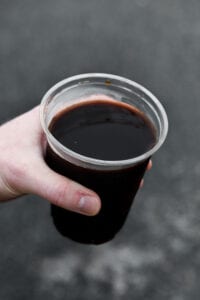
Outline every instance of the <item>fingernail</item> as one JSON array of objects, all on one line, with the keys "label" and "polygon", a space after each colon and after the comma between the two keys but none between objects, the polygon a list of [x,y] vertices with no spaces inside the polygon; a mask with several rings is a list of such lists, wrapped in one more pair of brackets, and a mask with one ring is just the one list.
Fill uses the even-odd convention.
[{"label": "fingernail", "polygon": [[91,196],[82,196],[79,201],[78,206],[78,208],[79,212],[84,214],[92,216],[97,214],[100,208],[99,200],[95,197]]}]

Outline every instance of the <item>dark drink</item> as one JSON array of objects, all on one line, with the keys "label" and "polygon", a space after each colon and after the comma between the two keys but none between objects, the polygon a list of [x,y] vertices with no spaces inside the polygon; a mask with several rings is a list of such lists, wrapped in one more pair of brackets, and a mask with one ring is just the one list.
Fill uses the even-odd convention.
[{"label": "dark drink", "polygon": [[[110,161],[127,160],[141,155],[151,149],[156,144],[156,131],[150,120],[140,111],[132,106],[125,103],[114,101],[99,100],[81,102],[71,106],[63,110],[54,116],[49,126],[49,130],[60,143],[69,149],[79,154],[96,159]],[[97,216],[86,216],[71,212],[53,205],[51,207],[52,216],[56,227],[61,234],[79,242],[98,244],[103,243],[113,238],[123,225],[145,171],[149,158],[131,167],[124,168],[120,170],[99,170],[91,169],[73,164],[60,157],[48,146],[46,154],[46,160],[48,164],[53,170],[82,184],[98,193],[102,202],[102,206],[101,210]]]},{"label": "dark drink", "polygon": [[121,228],[125,221],[151,156],[158,150],[165,140],[168,129],[168,121],[164,108],[154,95],[138,83],[116,75],[97,73],[79,75],[67,78],[53,86],[43,97],[40,110],[41,122],[47,141],[46,162],[55,171],[93,190],[100,196],[102,204],[100,212],[95,216],[87,216],[76,213],[51,205],[51,212],[55,226],[62,235],[84,244],[100,244],[111,240]]}]

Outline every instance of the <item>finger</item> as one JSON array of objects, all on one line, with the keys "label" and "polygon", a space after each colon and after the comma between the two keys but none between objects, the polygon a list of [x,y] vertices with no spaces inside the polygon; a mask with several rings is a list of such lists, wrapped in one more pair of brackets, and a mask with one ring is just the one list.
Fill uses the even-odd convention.
[{"label": "finger", "polygon": [[[148,163],[146,170],[147,169],[148,172],[152,167],[152,161],[151,159]],[[138,187],[142,188],[144,185],[144,179],[142,179],[140,183],[140,186]]]},{"label": "finger", "polygon": [[20,194],[16,191],[10,187],[6,180],[6,179],[1,176],[0,177],[0,201],[6,201],[11,200],[17,198]]},{"label": "finger", "polygon": [[65,209],[69,210],[86,215],[95,215],[99,212],[101,205],[100,199],[96,193],[69,179],[53,171],[44,163],[41,163],[37,165],[37,168],[33,166],[31,173],[27,176],[27,180],[25,184],[27,192],[36,194],[48,200],[53,204],[61,207]]},{"label": "finger", "polygon": [[140,183],[140,186],[138,187],[142,188],[144,184],[144,179],[142,179]]},{"label": "finger", "polygon": [[152,167],[152,161],[151,159],[148,163],[147,168],[148,172]]}]

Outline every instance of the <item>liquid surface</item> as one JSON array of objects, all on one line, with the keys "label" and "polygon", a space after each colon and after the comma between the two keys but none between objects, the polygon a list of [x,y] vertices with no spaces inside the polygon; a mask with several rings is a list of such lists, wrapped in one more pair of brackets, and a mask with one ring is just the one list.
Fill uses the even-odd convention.
[{"label": "liquid surface", "polygon": [[139,111],[128,105],[118,102],[93,101],[95,102],[86,102],[64,110],[54,118],[50,126],[50,130],[58,141],[71,150],[88,157],[104,160],[123,160],[132,158],[141,155],[151,148],[152,148],[155,143],[155,136],[153,127],[149,120]]}]

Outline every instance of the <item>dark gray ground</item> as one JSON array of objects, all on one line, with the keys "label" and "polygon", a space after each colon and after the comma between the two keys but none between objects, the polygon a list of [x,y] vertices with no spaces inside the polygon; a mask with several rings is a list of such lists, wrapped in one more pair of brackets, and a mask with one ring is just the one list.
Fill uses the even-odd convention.
[{"label": "dark gray ground", "polygon": [[106,0],[78,0],[40,1],[26,0],[10,1],[0,0],[0,121],[3,122],[37,105],[45,92],[56,82],[71,75],[88,72],[108,72],[128,77],[144,85],[157,95],[164,105],[168,113],[170,126],[167,142],[154,158],[154,169],[146,176],[145,185],[138,195],[127,222],[120,234],[111,242],[101,246],[83,246],[62,238],[53,227],[49,214],[49,205],[46,201],[35,196],[28,196],[0,206],[0,300],[41,300],[45,299],[96,300],[142,299],[155,300],[200,300],[199,278],[200,274],[200,123],[200,1],[171,0]]}]

